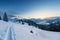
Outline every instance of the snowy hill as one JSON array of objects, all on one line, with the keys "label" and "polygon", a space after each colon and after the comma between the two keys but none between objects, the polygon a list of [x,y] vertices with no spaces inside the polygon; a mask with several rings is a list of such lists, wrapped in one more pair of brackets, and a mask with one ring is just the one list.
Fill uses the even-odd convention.
[{"label": "snowy hill", "polygon": [[[22,25],[20,22],[20,24],[9,22],[5,22],[0,20],[0,40],[60,40],[60,32],[54,32],[46,31],[39,29],[36,28],[32,26],[30,26],[26,24]],[[33,33],[29,32],[32,30]]]},{"label": "snowy hill", "polygon": [[32,19],[34,18],[30,19],[17,19],[19,18],[10,19],[9,21],[20,24],[21,22],[22,24],[26,23],[31,26],[33,26],[37,28],[45,30],[52,31],[60,32],[60,17],[56,17],[56,18],[44,19],[43,20],[39,19]]},{"label": "snowy hill", "polygon": [[47,18],[42,21],[45,21],[49,23],[53,23],[59,21],[60,23],[60,17],[50,17],[52,18]]},{"label": "snowy hill", "polygon": [[32,21],[36,23],[39,23],[43,20],[39,19],[32,19],[34,18],[30,19]]},{"label": "snowy hill", "polygon": [[[60,17],[50,17],[52,18],[41,19],[37,19],[33,18],[29,19],[25,19],[23,18],[22,20],[25,21],[25,20],[29,20],[35,22],[37,24],[41,24],[48,25],[54,23],[56,23],[58,20],[60,23]],[[9,21],[16,22],[20,22],[16,20],[20,20],[22,19],[20,19],[16,18],[11,19],[13,18],[9,18]]]}]

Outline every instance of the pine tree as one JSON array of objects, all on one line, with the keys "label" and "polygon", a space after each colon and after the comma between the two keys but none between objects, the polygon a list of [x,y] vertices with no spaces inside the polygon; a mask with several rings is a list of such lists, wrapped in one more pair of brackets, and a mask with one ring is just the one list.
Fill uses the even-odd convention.
[{"label": "pine tree", "polygon": [[6,12],[5,12],[3,16],[3,20],[7,22],[8,22],[8,20]]},{"label": "pine tree", "polygon": [[2,20],[1,16],[0,15],[0,20]]}]

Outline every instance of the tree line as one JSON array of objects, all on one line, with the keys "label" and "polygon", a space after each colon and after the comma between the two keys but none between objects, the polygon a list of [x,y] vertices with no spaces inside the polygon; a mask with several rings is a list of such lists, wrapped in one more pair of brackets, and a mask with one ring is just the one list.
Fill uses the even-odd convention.
[{"label": "tree line", "polygon": [[33,21],[29,19],[24,19],[26,20],[21,19],[20,21],[19,19],[19,24],[22,20],[22,24],[27,23],[28,23],[29,26],[33,26],[39,29],[50,31],[60,32],[60,23],[57,19],[57,22],[53,23],[50,23],[49,25],[37,24]]}]

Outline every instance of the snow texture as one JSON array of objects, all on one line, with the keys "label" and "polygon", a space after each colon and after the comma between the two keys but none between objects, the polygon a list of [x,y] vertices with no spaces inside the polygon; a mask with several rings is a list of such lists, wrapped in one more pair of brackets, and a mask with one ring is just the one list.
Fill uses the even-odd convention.
[{"label": "snow texture", "polygon": [[[20,22],[19,24],[10,22],[5,22],[0,20],[0,40],[60,40],[60,32],[54,32],[46,31],[36,28],[32,26],[30,26],[26,24],[22,25]],[[29,32],[32,31],[34,33]]]}]

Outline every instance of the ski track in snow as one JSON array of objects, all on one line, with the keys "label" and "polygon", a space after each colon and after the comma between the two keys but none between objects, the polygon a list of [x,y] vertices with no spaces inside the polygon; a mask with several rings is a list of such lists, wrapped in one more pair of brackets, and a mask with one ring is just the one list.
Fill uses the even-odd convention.
[{"label": "ski track in snow", "polygon": [[[52,32],[46,31],[39,29],[36,28],[32,26],[30,26],[26,24],[23,25],[20,23],[17,24],[17,23],[8,22],[0,21],[0,40],[60,40],[60,32]],[[33,33],[30,32],[32,29]]]}]

